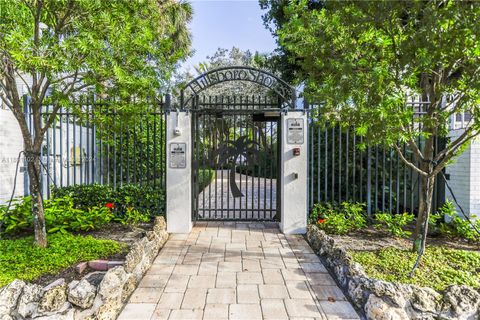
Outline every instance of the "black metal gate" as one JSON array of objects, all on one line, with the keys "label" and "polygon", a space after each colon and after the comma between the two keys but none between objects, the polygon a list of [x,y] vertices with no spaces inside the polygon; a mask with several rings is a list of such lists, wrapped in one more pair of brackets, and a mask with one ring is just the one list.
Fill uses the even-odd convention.
[{"label": "black metal gate", "polygon": [[279,160],[280,145],[279,104],[278,100],[265,97],[201,97],[197,96],[192,101],[192,132],[193,150],[192,154],[193,168],[193,220],[242,220],[275,221],[280,219],[279,201],[280,165]]}]

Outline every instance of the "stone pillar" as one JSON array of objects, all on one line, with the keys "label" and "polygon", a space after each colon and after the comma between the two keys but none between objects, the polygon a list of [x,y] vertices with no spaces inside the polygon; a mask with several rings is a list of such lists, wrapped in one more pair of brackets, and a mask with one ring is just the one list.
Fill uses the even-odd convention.
[{"label": "stone pillar", "polygon": [[171,112],[167,117],[166,150],[167,154],[166,197],[166,210],[167,232],[172,233],[187,233],[191,231],[192,227],[192,192],[191,177],[192,171],[191,167],[192,163],[191,158],[192,153],[191,124],[191,115],[183,111],[181,112]]},{"label": "stone pillar", "polygon": [[[284,234],[302,234],[306,233],[307,219],[308,209],[307,205],[308,169],[308,146],[307,142],[308,132],[307,114],[302,111],[289,111],[288,114],[282,114],[281,119],[281,169],[280,173],[281,177],[280,190],[281,219],[280,228]],[[294,152],[299,149],[299,154],[295,155]],[[303,129],[299,129],[299,124],[303,125]]]}]

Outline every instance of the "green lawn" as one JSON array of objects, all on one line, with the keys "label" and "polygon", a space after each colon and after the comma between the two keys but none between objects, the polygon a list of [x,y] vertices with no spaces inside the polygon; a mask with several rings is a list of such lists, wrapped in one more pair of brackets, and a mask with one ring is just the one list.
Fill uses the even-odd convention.
[{"label": "green lawn", "polygon": [[11,240],[0,240],[0,287],[4,286],[15,279],[20,279],[31,281],[36,279],[43,275],[54,274],[81,261],[85,261],[107,257],[121,252],[126,249],[126,245],[110,240],[99,240],[89,236],[76,236],[69,234],[63,234],[57,233],[48,236],[49,246],[43,249],[33,245],[33,238],[29,237]]},{"label": "green lawn", "polygon": [[429,287],[440,291],[453,284],[464,284],[476,288],[480,288],[480,252],[451,249],[439,247],[428,247],[419,268],[417,269],[413,278],[409,278],[408,275],[416,258],[416,254],[409,251],[392,248],[366,252],[350,252],[354,259],[363,266],[369,277],[390,281],[412,284]]}]

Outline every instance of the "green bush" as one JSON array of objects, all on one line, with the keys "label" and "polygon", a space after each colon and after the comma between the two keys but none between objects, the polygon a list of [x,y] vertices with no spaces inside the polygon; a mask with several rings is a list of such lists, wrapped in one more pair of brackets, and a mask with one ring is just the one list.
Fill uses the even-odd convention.
[{"label": "green bush", "polygon": [[403,228],[414,220],[414,215],[406,212],[402,214],[378,213],[375,214],[375,222],[374,227],[377,229],[385,229],[389,233],[394,236],[399,237],[409,237],[411,234],[411,232],[403,229]]},{"label": "green bush", "polygon": [[51,189],[51,198],[63,198],[67,196],[71,197],[73,201],[75,208],[83,210],[87,210],[92,207],[97,206],[103,206],[107,203],[114,202],[115,200],[114,189],[109,185],[92,184],[90,185],[73,185],[65,187],[57,187],[53,186]]},{"label": "green bush", "polygon": [[364,212],[365,204],[361,203],[356,203],[344,202],[339,206],[328,203],[314,205],[310,218],[311,223],[316,223],[318,227],[328,233],[333,234],[343,235],[355,230],[361,229],[367,227],[366,218]]},{"label": "green bush", "polygon": [[[61,198],[54,198],[44,201],[44,209],[47,232],[52,233],[58,232],[65,233],[70,232],[89,231],[101,228],[113,218],[111,211],[106,206],[99,207],[95,206],[85,210],[79,209],[74,207],[73,200],[70,196],[65,196]],[[10,234],[17,233],[21,231],[31,231],[33,228],[33,218],[31,214],[31,199],[28,195],[27,197],[15,199],[12,209],[5,220],[3,232]],[[5,214],[7,207],[6,205],[0,205],[0,217]]]},{"label": "green bush", "polygon": [[52,188],[52,198],[58,198],[68,196],[72,197],[75,207],[79,209],[86,210],[93,207],[102,207],[109,203],[114,203],[113,212],[118,219],[127,214],[127,209],[131,211],[132,208],[143,214],[153,216],[163,213],[165,205],[165,196],[164,191],[156,187],[146,185],[126,184],[114,189],[113,186],[107,185],[91,184],[93,185],[75,185],[66,187]]},{"label": "green bush", "polygon": [[89,236],[76,236],[69,234],[57,233],[49,236],[49,244],[47,248],[41,248],[33,245],[33,237],[29,237],[11,240],[0,240],[0,287],[4,286],[15,279],[20,279],[28,281],[32,281],[43,275],[55,274],[68,267],[82,261],[86,261],[108,257],[126,250],[126,245],[110,240],[99,240]]},{"label": "green bush", "polygon": [[[164,197],[163,193],[149,186],[125,185],[115,190],[109,186],[95,185],[79,185],[61,188],[54,188],[52,197],[44,202],[46,226],[49,233],[62,232],[62,233],[71,232],[89,231],[101,228],[112,220],[126,225],[150,221],[152,216],[163,211]],[[31,213],[31,197],[18,198],[12,203],[11,212],[6,216],[3,232],[10,234],[26,231],[31,231],[33,227],[33,219]],[[0,220],[4,215],[8,206],[0,204]]]},{"label": "green bush", "polygon": [[165,196],[164,191],[156,187],[145,185],[126,184],[118,188],[113,193],[115,206],[114,211],[117,216],[122,216],[126,214],[128,209],[136,209],[139,213],[151,216],[159,215],[164,213],[165,201]]},{"label": "green bush", "polygon": [[84,210],[78,209],[74,207],[73,199],[69,196],[66,196],[61,198],[53,198],[45,201],[45,215],[47,230],[49,233],[60,232],[65,233],[71,231],[75,232],[96,230],[102,227],[112,220],[113,215],[108,207],[102,206],[101,207],[95,206]]},{"label": "green bush", "polygon": [[[10,213],[8,215],[7,212],[8,204],[0,205],[0,221],[4,220],[4,224],[1,231],[5,233],[12,233],[20,231],[27,230],[31,229],[33,222],[33,217],[31,213],[31,197],[27,196],[27,197],[13,199],[10,209]],[[7,214],[5,218],[4,217]]]},{"label": "green bush", "polygon": [[138,224],[142,222],[148,222],[151,220],[151,216],[148,214],[142,213],[139,211],[131,207],[129,207],[122,216],[118,216],[114,218],[114,221],[118,222],[124,225],[134,225]]},{"label": "green bush", "polygon": [[206,187],[210,184],[215,177],[215,171],[212,169],[200,169],[198,172],[198,184],[200,193],[205,187]]},{"label": "green bush", "polygon": [[[457,213],[455,208],[452,202],[447,200],[443,206],[439,208],[438,213],[439,216],[448,217],[450,221],[448,222],[441,222],[439,226],[439,230],[442,234],[453,237],[458,238],[462,238],[474,242],[480,242],[480,235],[472,226],[468,220],[463,218]],[[480,219],[475,220],[477,216],[473,215],[470,215],[470,218],[474,224],[477,230],[480,230]]]}]

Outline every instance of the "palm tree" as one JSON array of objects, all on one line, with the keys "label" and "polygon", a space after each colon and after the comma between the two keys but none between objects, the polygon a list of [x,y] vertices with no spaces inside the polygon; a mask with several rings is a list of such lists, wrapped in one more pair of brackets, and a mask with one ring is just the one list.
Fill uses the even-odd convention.
[{"label": "palm tree", "polygon": [[250,166],[258,163],[259,153],[259,148],[260,146],[258,142],[254,141],[247,136],[242,136],[233,141],[229,140],[223,141],[215,152],[213,159],[218,158],[218,165],[222,165],[228,163],[229,159],[233,164],[229,170],[230,182],[230,187],[233,197],[235,198],[244,196],[238,187],[235,180],[236,170],[236,163],[240,156],[244,156]]}]

